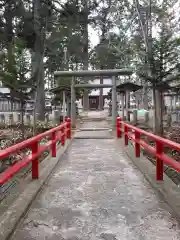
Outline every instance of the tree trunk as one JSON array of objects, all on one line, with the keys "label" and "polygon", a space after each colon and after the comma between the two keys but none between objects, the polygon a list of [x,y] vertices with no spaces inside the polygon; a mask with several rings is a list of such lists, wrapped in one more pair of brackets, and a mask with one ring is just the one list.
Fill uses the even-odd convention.
[{"label": "tree trunk", "polygon": [[71,115],[71,100],[68,96],[67,101],[67,117],[70,117]]},{"label": "tree trunk", "polygon": [[43,121],[45,120],[45,96],[44,79],[44,68],[43,63],[41,63],[39,71],[39,86],[37,88],[37,98],[36,105],[37,103],[36,107],[36,111],[38,115],[37,116],[38,120]]},{"label": "tree trunk", "polygon": [[83,98],[83,109],[84,111],[88,111],[89,109],[89,94],[87,89],[84,89]]},{"label": "tree trunk", "polygon": [[[88,37],[88,2],[87,0],[83,0],[84,10],[84,20],[83,25],[84,23],[83,30],[83,53],[84,57],[83,62],[83,68],[84,70],[88,70],[88,57],[89,59],[88,52],[88,42],[89,44]],[[86,89],[84,89],[83,100],[83,109],[84,111],[88,111],[89,107],[89,97],[88,90]],[[88,77],[84,77],[85,82],[88,82],[89,78]]]},{"label": "tree trunk", "polygon": [[41,1],[39,0],[34,0],[34,26],[36,35],[36,39],[34,49],[32,65],[32,76],[34,77],[35,83],[37,86],[37,91],[35,99],[35,110],[34,115],[38,114],[38,119],[42,121],[46,120],[45,119],[45,96],[44,77],[44,67],[43,63],[44,53],[44,42],[45,34],[43,28],[41,24],[41,18],[40,14],[41,8]]},{"label": "tree trunk", "polygon": [[[10,74],[12,74],[12,78],[9,83],[12,85],[16,82],[16,74],[15,61],[13,47],[13,23],[12,6],[13,2],[11,1],[9,1],[6,6],[5,9],[4,15],[5,21],[5,29],[6,37],[7,43],[6,41],[7,57],[8,62],[7,67],[7,69]],[[12,95],[13,89],[10,88],[10,86],[6,86],[10,89],[11,103],[11,111],[13,111],[13,93]]]},{"label": "tree trunk", "polygon": [[123,92],[121,95],[121,106],[122,116],[122,120],[124,120],[124,102],[125,96]]},{"label": "tree trunk", "polygon": [[148,87],[147,83],[145,83],[143,89],[143,107],[144,109],[148,110]]},{"label": "tree trunk", "polygon": [[130,93],[127,89],[125,94],[126,104],[126,121],[130,121]]},{"label": "tree trunk", "polygon": [[[104,44],[104,43],[106,40],[106,33],[107,33],[109,29],[107,27],[104,23],[107,22],[108,13],[108,9],[111,7],[112,3],[112,1],[110,0],[107,2],[108,6],[105,11],[105,9],[104,8],[102,19],[102,30],[101,28],[102,33],[100,37],[100,44]],[[103,88],[100,88],[99,103],[99,110],[103,110],[104,105],[103,92]],[[103,84],[103,76],[100,76],[100,84]],[[100,69],[104,69],[103,63],[102,65],[101,63]]]},{"label": "tree trunk", "polygon": [[21,105],[21,124],[22,138],[24,141],[25,137],[25,133],[24,120],[24,107],[25,105],[23,100],[22,98],[20,103]]},{"label": "tree trunk", "polygon": [[6,40],[7,38],[6,46],[7,50],[8,64],[8,69],[10,73],[12,73],[15,62],[13,51],[13,23],[12,6],[12,1],[8,1],[6,5],[4,14],[5,22]]},{"label": "tree trunk", "polygon": [[153,125],[155,134],[162,136],[163,136],[163,108],[162,104],[163,100],[162,102],[163,95],[162,97],[162,92],[158,89],[153,88],[154,107],[154,123]]}]

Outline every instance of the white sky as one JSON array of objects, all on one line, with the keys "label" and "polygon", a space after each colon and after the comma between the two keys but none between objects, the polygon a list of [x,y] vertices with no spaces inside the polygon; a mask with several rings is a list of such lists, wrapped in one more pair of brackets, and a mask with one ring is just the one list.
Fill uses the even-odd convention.
[{"label": "white sky", "polygon": [[89,39],[92,46],[92,47],[96,46],[99,42],[99,37],[97,31],[95,31],[89,24],[88,28],[89,34]]}]

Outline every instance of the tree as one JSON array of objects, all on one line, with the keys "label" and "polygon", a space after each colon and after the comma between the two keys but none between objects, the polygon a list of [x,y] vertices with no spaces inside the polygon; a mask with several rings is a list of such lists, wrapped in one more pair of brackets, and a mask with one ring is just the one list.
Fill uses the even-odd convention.
[{"label": "tree", "polygon": [[[97,53],[99,56],[99,60],[101,57],[102,51],[105,50],[107,44],[106,37],[108,32],[112,25],[112,21],[109,20],[109,9],[110,9],[112,4],[112,0],[105,0],[101,2],[102,6],[97,12],[97,16],[94,18],[95,22],[95,26],[99,28],[101,32],[100,38],[100,42],[98,46],[97,48],[96,46],[96,50],[99,50],[99,54]],[[103,88],[100,88],[99,105],[100,110],[103,110]],[[98,67],[101,69],[105,68],[105,66],[103,63],[103,61],[99,61],[99,63],[100,63]],[[103,84],[103,76],[100,76],[100,84]]]},{"label": "tree", "polygon": [[[97,29],[100,33],[99,35],[100,41],[98,45],[93,49],[91,59],[91,64],[96,68],[104,69],[109,68],[126,67],[130,64],[131,50],[128,39],[126,35],[122,30],[124,27],[122,20],[124,16],[123,12],[128,4],[125,0],[120,2],[115,0],[101,0],[101,5],[96,11],[96,15],[94,16],[93,27]],[[103,110],[103,100],[102,93],[103,95],[103,90],[101,87],[100,92],[100,109]],[[113,30],[113,29],[117,28],[119,33],[114,33]],[[103,77],[100,77],[100,83],[103,84]]]},{"label": "tree", "polygon": [[[137,41],[139,45],[138,48],[140,49],[144,49],[144,51],[138,51],[138,55],[139,59],[145,58],[145,62],[141,61],[138,67],[139,69],[139,76],[143,78],[152,85],[154,98],[155,111],[154,115],[155,123],[155,133],[162,135],[163,133],[163,124],[162,126],[163,118],[163,114],[162,87],[165,82],[169,83],[178,78],[179,76],[179,61],[178,57],[179,49],[179,38],[174,36],[174,32],[178,29],[176,28],[177,24],[173,13],[169,11],[170,6],[170,2],[164,1],[162,5],[158,5],[156,1],[150,8],[153,9],[152,13],[153,17],[153,21],[151,20],[150,26],[155,26],[158,26],[157,32],[157,36],[152,37],[151,33],[148,35],[144,35],[145,40],[143,42]],[[153,28],[151,27],[151,32]]]},{"label": "tree", "polygon": [[[60,12],[58,20],[61,23],[54,27],[52,34],[50,38],[51,45],[51,49],[49,48],[48,54],[49,62],[53,63],[53,71],[54,67],[58,69],[63,68],[63,52],[65,46],[67,48],[68,52],[69,63],[73,69],[88,69],[89,63],[89,49],[88,28],[88,24],[94,19],[91,19],[91,13],[96,9],[97,5],[96,1],[88,1],[82,0],[83,1],[68,0]],[[84,90],[84,109],[87,109],[88,105],[88,91]],[[57,51],[54,52],[53,49],[55,45],[53,44],[57,44],[59,51],[57,57]],[[90,79],[85,77],[84,81],[88,81]]]}]

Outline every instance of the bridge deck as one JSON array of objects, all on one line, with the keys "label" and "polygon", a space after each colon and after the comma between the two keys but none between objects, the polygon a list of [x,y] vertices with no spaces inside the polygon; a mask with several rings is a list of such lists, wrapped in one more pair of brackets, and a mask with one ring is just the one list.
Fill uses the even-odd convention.
[{"label": "bridge deck", "polygon": [[12,237],[13,240],[60,240],[64,239],[69,240],[146,240],[163,239],[161,240],[180,239],[180,229],[176,220],[169,211],[168,207],[164,201],[158,197],[156,193],[144,178],[142,174],[137,170],[122,150],[117,145],[116,140],[112,139],[91,139],[85,140],[79,139],[75,139],[69,149],[64,155],[61,161],[50,179],[36,199],[33,203],[26,217],[15,233]]}]

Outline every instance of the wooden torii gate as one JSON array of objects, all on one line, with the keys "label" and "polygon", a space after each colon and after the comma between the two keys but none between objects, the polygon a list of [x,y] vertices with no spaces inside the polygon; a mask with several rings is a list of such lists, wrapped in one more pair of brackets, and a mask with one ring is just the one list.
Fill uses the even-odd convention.
[{"label": "wooden torii gate", "polygon": [[[72,126],[75,127],[76,123],[76,106],[75,102],[76,102],[75,88],[112,88],[112,126],[113,130],[115,128],[116,120],[116,104],[117,100],[116,91],[116,77],[119,76],[129,76],[133,73],[132,69],[108,69],[106,70],[90,70],[70,71],[56,71],[54,74],[55,77],[72,77],[71,86],[71,114]],[[75,78],[78,77],[89,77],[87,76],[94,77],[101,76],[105,76],[112,77],[112,84],[97,84],[81,83],[75,84]]]}]

